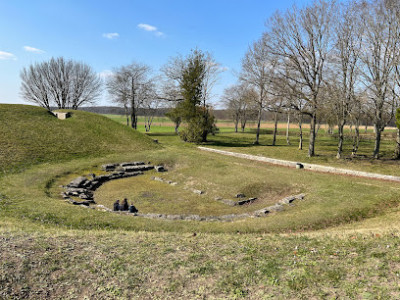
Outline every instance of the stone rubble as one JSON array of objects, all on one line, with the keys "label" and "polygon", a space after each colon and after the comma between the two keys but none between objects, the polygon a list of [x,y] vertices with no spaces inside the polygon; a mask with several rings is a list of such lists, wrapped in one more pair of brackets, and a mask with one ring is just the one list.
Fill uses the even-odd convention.
[{"label": "stone rubble", "polygon": [[[88,206],[95,203],[93,196],[94,191],[103,184],[111,180],[132,177],[142,175],[144,171],[154,169],[154,166],[143,162],[126,162],[119,164],[107,164],[102,166],[102,170],[114,171],[113,173],[96,176],[95,174],[91,174],[87,177],[81,176],[73,180],[65,187],[65,191],[60,194],[67,201],[75,205],[79,205]],[[70,197],[76,197],[81,199],[84,201],[76,201]]]}]

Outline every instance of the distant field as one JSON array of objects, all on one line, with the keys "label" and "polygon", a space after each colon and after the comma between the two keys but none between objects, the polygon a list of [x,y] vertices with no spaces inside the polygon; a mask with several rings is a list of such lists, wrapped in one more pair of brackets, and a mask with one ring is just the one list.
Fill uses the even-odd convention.
[{"label": "distant field", "polygon": [[[174,124],[166,117],[154,117],[152,128],[153,127],[152,131],[158,131],[160,127],[169,127],[173,128]],[[234,123],[230,120],[217,120],[216,125],[221,128],[227,128],[234,129]],[[121,115],[116,115],[106,114],[104,115],[113,120],[122,124],[126,125],[126,117]],[[264,121],[260,124],[262,129],[273,129],[275,124],[271,121]],[[246,131],[251,130],[255,130],[257,127],[257,121],[248,121],[246,125]],[[385,128],[384,136],[388,135],[392,136],[396,128],[390,126]],[[138,120],[139,130],[144,130],[144,117],[139,116]],[[281,120],[278,124],[278,130],[286,130],[287,126],[287,123]],[[298,131],[298,124],[292,121],[290,124],[290,129],[293,133]],[[328,129],[328,125],[324,124],[320,124],[320,130],[325,133]],[[373,133],[373,126],[367,126],[367,133]],[[309,124],[303,124],[302,126],[306,133],[309,128]],[[360,126],[360,130],[361,134],[365,133],[365,126]],[[350,126],[346,124],[345,129],[346,131],[350,132]]]}]

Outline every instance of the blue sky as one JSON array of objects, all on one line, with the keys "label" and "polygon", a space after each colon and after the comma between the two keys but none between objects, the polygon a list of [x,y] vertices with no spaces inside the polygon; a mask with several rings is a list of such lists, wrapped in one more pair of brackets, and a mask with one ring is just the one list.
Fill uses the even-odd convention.
[{"label": "blue sky", "polygon": [[[27,103],[19,96],[20,84],[19,74],[22,68],[34,63],[60,56],[84,62],[92,66],[96,72],[103,74],[115,67],[128,64],[134,61],[145,63],[151,66],[155,72],[172,57],[179,53],[185,55],[192,49],[197,48],[212,53],[215,58],[227,71],[223,72],[215,89],[215,105],[223,89],[236,81],[235,75],[240,69],[241,60],[249,45],[260,37],[265,28],[265,20],[278,9],[284,10],[295,3],[300,6],[312,0],[294,1],[290,0],[272,1],[250,0],[225,0],[203,1],[185,0],[132,1],[48,0],[0,0],[0,103]],[[111,105],[106,94],[97,105]]]}]

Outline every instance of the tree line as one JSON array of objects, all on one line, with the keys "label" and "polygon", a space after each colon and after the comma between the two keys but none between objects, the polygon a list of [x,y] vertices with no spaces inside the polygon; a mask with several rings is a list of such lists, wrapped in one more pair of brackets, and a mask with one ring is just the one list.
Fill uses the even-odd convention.
[{"label": "tree line", "polygon": [[[303,147],[303,123],[306,119],[310,124],[308,156],[314,156],[318,128],[322,119],[332,128],[337,125],[338,131],[337,158],[343,156],[344,126],[350,125],[354,128],[352,156],[357,154],[360,140],[360,127],[365,120],[370,120],[375,132],[375,144],[373,156],[379,158],[382,131],[395,119],[400,83],[400,2],[393,0],[348,1],[344,2],[317,0],[302,8],[295,5],[285,11],[277,11],[266,23],[266,28],[261,37],[249,47],[243,58],[237,84],[225,89],[221,101],[231,113],[236,131],[245,129],[248,119],[257,119],[257,126],[255,144],[259,143],[261,120],[266,111],[273,114],[275,122],[272,144],[276,143],[277,125],[279,114],[286,114],[288,125],[291,117],[298,123],[300,134],[299,149]],[[167,115],[175,124],[175,129],[185,141],[205,142],[207,135],[216,131],[215,120],[210,102],[213,87],[221,70],[220,66],[209,53],[196,49],[185,56],[179,55],[169,60],[161,69],[160,75],[154,76],[150,67],[144,64],[136,63],[115,68],[105,81],[105,87],[113,102],[124,108],[127,125],[137,128],[137,114],[140,107],[145,113],[145,128],[150,130],[155,111],[161,107],[170,109]],[[75,109],[84,104],[92,103],[101,95],[102,79],[86,64],[60,58],[53,58],[48,62],[38,63],[22,70],[21,75],[22,82],[21,93],[24,98],[49,109],[53,106],[60,108],[70,107]],[[396,157],[400,157],[400,139],[398,134]],[[182,130],[178,130],[182,121],[188,125]]]},{"label": "tree line", "polygon": [[[331,126],[336,125],[338,129],[337,158],[342,157],[344,137],[344,125],[349,124],[355,128],[353,139],[353,156],[357,152],[360,140],[359,131],[361,120],[370,119],[375,133],[374,157],[379,158],[381,135],[387,125],[393,121],[399,103],[400,71],[400,2],[393,0],[353,1],[341,2],[319,0],[301,8],[295,5],[283,12],[277,11],[266,23],[266,29],[260,38],[249,47],[242,61],[242,67],[237,84],[225,90],[223,99],[232,112],[235,123],[246,121],[246,111],[258,110],[258,125],[255,144],[259,142],[261,116],[263,110],[295,116],[299,125],[300,135],[300,148],[302,148],[302,124],[304,116],[310,119],[310,130],[308,156],[314,156],[316,135],[319,121],[323,119]],[[399,146],[395,154],[399,158]],[[274,143],[276,134],[276,121],[275,123]]]},{"label": "tree line", "polygon": [[[21,70],[21,96],[27,100],[50,110],[54,107],[60,109],[68,108],[77,109],[83,105],[93,104],[101,96],[103,83],[113,103],[123,107],[126,117],[126,124],[137,130],[138,114],[139,110],[144,114],[146,131],[150,131],[154,116],[162,109],[168,108],[167,116],[176,124],[175,130],[183,140],[191,142],[205,142],[208,134],[216,132],[215,120],[210,103],[211,93],[219,72],[219,65],[209,53],[194,49],[186,56],[178,56],[171,59],[161,70],[161,75],[154,76],[151,69],[148,65],[135,62],[128,65],[114,68],[112,74],[106,78],[105,82],[86,64],[62,58],[53,58],[49,61],[34,64]],[[187,125],[183,130],[178,131],[182,121],[186,121]]]}]

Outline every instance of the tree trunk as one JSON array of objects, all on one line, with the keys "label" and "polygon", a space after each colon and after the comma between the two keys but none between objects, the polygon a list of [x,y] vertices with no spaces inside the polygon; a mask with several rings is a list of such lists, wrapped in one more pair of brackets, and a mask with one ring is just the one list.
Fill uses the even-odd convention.
[{"label": "tree trunk", "polygon": [[274,117],[274,124],[273,139],[272,145],[275,146],[276,144],[277,129],[279,128],[277,128],[278,122],[278,112],[275,112]]},{"label": "tree trunk", "polygon": [[208,123],[208,119],[209,115],[208,114],[208,110],[205,108],[204,107],[205,111],[203,115],[203,123],[204,121],[202,137],[202,142],[207,142],[207,138],[208,132],[205,128],[206,128]]},{"label": "tree trunk", "polygon": [[125,104],[124,106],[124,110],[126,118],[126,123],[128,127],[129,125],[129,115],[128,108]]},{"label": "tree trunk", "polygon": [[256,137],[256,141],[253,143],[256,145],[260,144],[259,143],[260,128],[261,122],[262,113],[262,109],[260,106],[258,113],[258,121],[257,126]]},{"label": "tree trunk", "polygon": [[288,113],[287,116],[287,122],[286,135],[286,139],[287,145],[290,145],[289,131],[290,125],[290,113]]},{"label": "tree trunk", "polygon": [[314,112],[311,119],[310,128],[309,148],[308,153],[308,157],[312,157],[315,156],[315,149],[316,131],[316,124],[317,122],[316,113]]},{"label": "tree trunk", "polygon": [[396,146],[394,154],[394,159],[400,159],[400,132],[399,128],[397,128],[396,133]]},{"label": "tree trunk", "polygon": [[241,123],[241,129],[243,133],[245,130],[245,128],[247,121],[246,119],[243,120],[242,118]]},{"label": "tree trunk", "polygon": [[239,132],[238,131],[238,123],[239,121],[237,117],[234,122],[235,128],[235,133]]},{"label": "tree trunk", "polygon": [[302,114],[300,114],[299,119],[299,148],[297,149],[302,150],[303,150],[303,139],[302,122],[303,118]]},{"label": "tree trunk", "polygon": [[353,137],[353,147],[351,156],[354,157],[356,154],[358,150],[359,146],[360,137],[359,124],[359,120],[356,121],[355,129],[355,133]]},{"label": "tree trunk", "polygon": [[381,140],[381,132],[382,132],[378,126],[376,125],[374,125],[375,135],[375,143],[373,156],[375,159],[379,159],[380,144]]},{"label": "tree trunk", "polygon": [[329,135],[333,135],[334,130],[332,124],[329,124],[328,127],[328,133]]},{"label": "tree trunk", "polygon": [[132,108],[131,115],[131,127],[136,130],[137,128],[137,121],[136,110],[133,106]]},{"label": "tree trunk", "polygon": [[336,157],[338,159],[340,159],[342,154],[343,149],[344,135],[344,127],[345,123],[342,121],[340,121],[338,125],[338,132],[339,136],[338,149]]},{"label": "tree trunk", "polygon": [[175,132],[178,136],[179,132],[179,126],[180,124],[179,123],[175,123]]}]

